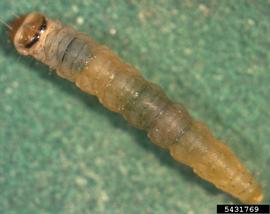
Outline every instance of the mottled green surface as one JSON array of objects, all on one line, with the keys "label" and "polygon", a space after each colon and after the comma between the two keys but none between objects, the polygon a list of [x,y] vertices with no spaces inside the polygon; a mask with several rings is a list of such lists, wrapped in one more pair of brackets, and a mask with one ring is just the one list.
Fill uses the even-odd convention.
[{"label": "mottled green surface", "polygon": [[[204,214],[215,213],[215,204],[237,202],[211,185],[195,176],[190,169],[173,161],[166,152],[151,144],[146,135],[130,126],[116,114],[108,111],[99,104],[96,98],[83,94],[72,84],[58,77],[46,67],[28,58],[20,57],[8,41],[5,27],[1,24],[0,50],[0,213],[156,213]],[[223,139],[232,148],[249,170],[253,172],[261,183],[266,194],[265,202],[269,203],[270,179],[270,124],[269,119],[270,95],[270,1],[198,1],[154,0],[130,1],[110,0],[28,1],[0,0],[0,18],[6,21],[14,18],[14,14],[20,14],[36,10],[42,11],[51,17],[59,19],[91,35],[99,42],[107,44],[127,61],[139,68],[148,79],[160,84],[169,96],[176,101],[183,102],[194,116],[206,122],[217,136]]]}]

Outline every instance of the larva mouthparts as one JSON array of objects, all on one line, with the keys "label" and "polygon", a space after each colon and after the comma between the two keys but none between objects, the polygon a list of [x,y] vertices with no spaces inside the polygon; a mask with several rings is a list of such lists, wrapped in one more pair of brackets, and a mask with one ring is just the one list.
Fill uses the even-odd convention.
[{"label": "larva mouthparts", "polygon": [[109,109],[120,114],[135,127],[145,130],[152,142],[170,151],[171,156],[176,160],[193,168],[194,172],[204,179],[212,183],[218,188],[228,193],[246,203],[260,203],[263,199],[263,194],[261,188],[252,175],[244,167],[228,147],[213,137],[209,130],[202,123],[194,121],[187,111],[182,105],[171,102],[159,86],[144,79],[135,68],[123,62],[119,57],[106,47],[95,43],[91,38],[64,25],[59,21],[49,19],[42,14],[35,12],[16,19],[11,25],[10,37],[18,52],[24,55],[29,55],[55,69],[58,75],[75,83],[81,90],[89,94],[97,96],[100,102]]}]

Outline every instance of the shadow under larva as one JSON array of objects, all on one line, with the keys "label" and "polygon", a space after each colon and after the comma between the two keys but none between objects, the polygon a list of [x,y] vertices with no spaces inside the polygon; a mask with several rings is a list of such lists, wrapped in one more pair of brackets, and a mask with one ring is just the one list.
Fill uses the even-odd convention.
[{"label": "shadow under larva", "polygon": [[82,33],[76,31],[72,28],[64,25],[59,21],[51,20],[42,14],[34,12],[21,17],[11,23],[10,37],[18,52],[23,55],[29,55],[53,69],[61,77],[75,83],[82,91],[95,96],[107,108],[122,115],[131,125],[145,131],[152,142],[161,147],[168,150],[174,159],[191,167],[195,173],[204,179],[212,183],[218,188],[228,193],[246,203],[258,203],[263,200],[263,194],[260,186],[255,179],[245,168],[227,146],[215,138],[204,124],[193,119],[183,105],[170,100],[159,86],[149,81],[145,80],[138,70],[123,61],[107,47],[98,44],[91,38]]}]

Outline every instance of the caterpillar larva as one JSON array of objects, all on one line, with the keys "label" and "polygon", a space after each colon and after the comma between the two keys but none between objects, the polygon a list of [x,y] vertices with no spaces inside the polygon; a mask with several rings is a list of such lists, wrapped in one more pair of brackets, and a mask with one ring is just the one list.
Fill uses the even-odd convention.
[{"label": "caterpillar larva", "polygon": [[100,102],[106,107],[112,111],[120,113],[127,121],[137,128],[145,130],[152,142],[163,148],[168,149],[171,155],[174,159],[191,167],[198,175],[212,183],[217,187],[246,203],[260,203],[264,197],[260,187],[252,176],[239,161],[228,147],[213,137],[205,125],[199,122],[193,120],[189,114],[181,104],[176,104],[169,100],[160,87],[144,79],[137,70],[128,64],[124,63],[119,57],[106,47],[95,43],[91,38],[64,25],[59,21],[49,19],[42,14],[34,12],[16,19],[11,25],[10,36],[18,52],[24,55],[30,55],[40,61],[55,69],[58,75],[73,82],[83,91],[89,94],[97,96]]}]

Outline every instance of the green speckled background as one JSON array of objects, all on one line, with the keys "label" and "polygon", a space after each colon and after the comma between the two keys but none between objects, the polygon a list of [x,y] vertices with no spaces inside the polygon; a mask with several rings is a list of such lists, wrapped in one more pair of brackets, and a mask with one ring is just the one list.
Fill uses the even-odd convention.
[{"label": "green speckled background", "polygon": [[[118,115],[103,108],[96,99],[81,92],[71,83],[58,77],[45,66],[29,58],[22,57],[17,54],[7,38],[7,29],[1,24],[0,45],[0,213],[104,213],[207,214],[216,212],[216,203],[239,203],[227,195],[217,190],[210,184],[200,179],[188,168],[172,160],[168,154],[151,143],[144,133],[130,126]],[[0,18],[5,21],[13,19],[15,14],[21,14],[38,10],[53,18],[57,18],[81,31],[88,33],[100,43],[105,43],[127,61],[139,68],[146,78],[160,85],[173,100],[184,103],[194,117],[206,122],[217,136],[226,142],[261,183],[266,194],[265,204],[270,202],[270,115],[269,111],[270,105],[270,1],[232,1],[199,1],[155,0],[128,1],[112,0],[26,1],[0,0]]]}]

